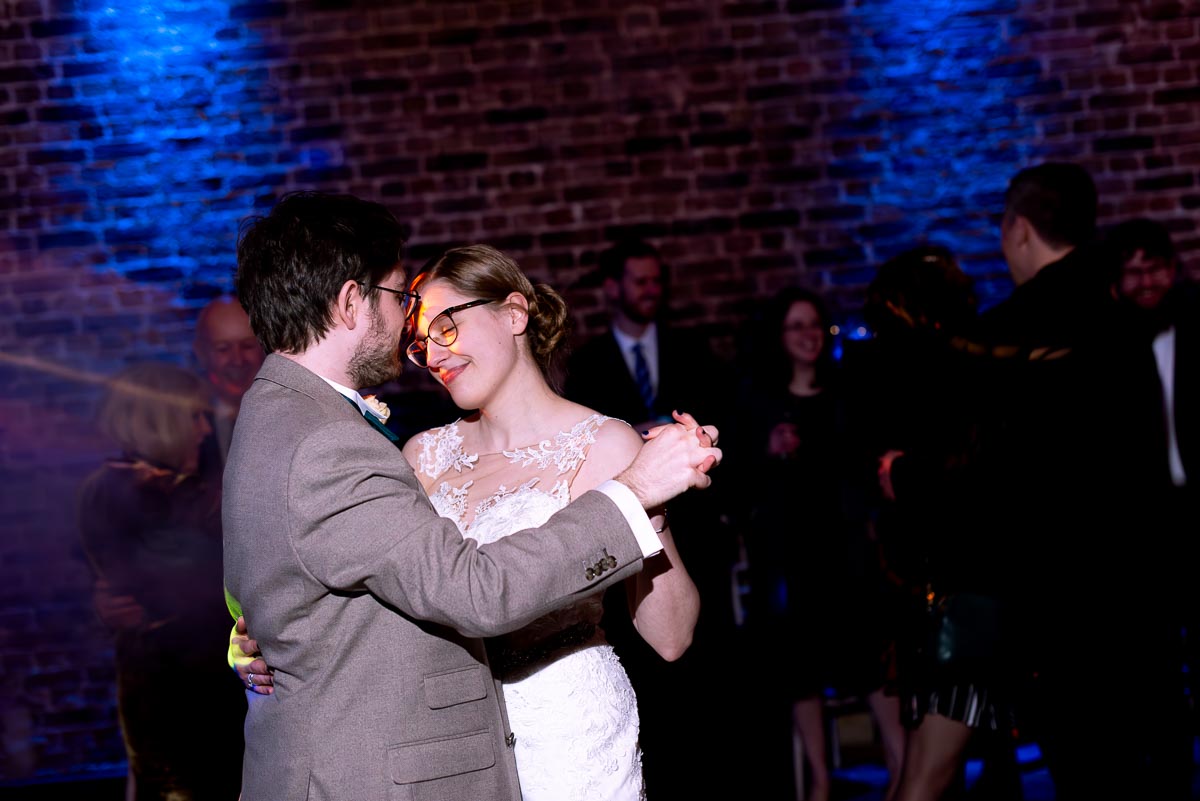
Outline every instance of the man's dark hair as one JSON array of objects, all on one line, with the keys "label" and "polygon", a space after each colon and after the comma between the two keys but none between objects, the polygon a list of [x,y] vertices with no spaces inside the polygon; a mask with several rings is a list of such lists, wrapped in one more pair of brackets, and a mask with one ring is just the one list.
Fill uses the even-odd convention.
[{"label": "man's dark hair", "polygon": [[1062,162],[1050,162],[1021,170],[1012,178],[1005,196],[1006,213],[1019,215],[1028,219],[1037,233],[1046,243],[1058,248],[1079,246],[1090,242],[1095,237],[1097,209],[1097,192],[1090,174],[1078,164]]},{"label": "man's dark hair", "polygon": [[[397,266],[404,241],[401,225],[384,206],[351,196],[313,192],[299,192],[285,195],[266,217],[252,217],[243,223],[238,244],[237,296],[250,318],[251,326],[266,352],[298,353],[318,341],[333,325],[332,307],[344,283],[351,280],[375,286]],[[377,304],[379,291],[363,290]]]},{"label": "man's dark hair", "polygon": [[1147,259],[1160,259],[1170,262],[1176,258],[1176,251],[1167,228],[1160,223],[1146,218],[1136,218],[1119,223],[1108,230],[1104,238],[1105,250],[1118,259],[1122,265],[1134,257],[1138,251],[1142,251]]},{"label": "man's dark hair", "polygon": [[620,281],[623,276],[627,260],[638,258],[653,258],[662,264],[662,259],[658,249],[644,240],[631,238],[619,241],[599,254],[598,259],[599,270],[603,278]]}]

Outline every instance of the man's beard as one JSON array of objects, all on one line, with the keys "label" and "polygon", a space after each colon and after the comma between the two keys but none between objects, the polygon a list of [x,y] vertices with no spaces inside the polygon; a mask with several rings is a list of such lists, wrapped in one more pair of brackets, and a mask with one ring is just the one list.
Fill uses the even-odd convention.
[{"label": "man's beard", "polygon": [[347,369],[349,377],[354,381],[354,388],[373,387],[381,385],[399,377],[401,370],[398,345],[389,335],[381,319],[377,316],[372,319],[366,338],[360,343],[350,361]]},{"label": "man's beard", "polygon": [[661,309],[661,299],[639,302],[625,301],[622,305],[622,309],[626,317],[637,324],[646,325],[656,320]]}]

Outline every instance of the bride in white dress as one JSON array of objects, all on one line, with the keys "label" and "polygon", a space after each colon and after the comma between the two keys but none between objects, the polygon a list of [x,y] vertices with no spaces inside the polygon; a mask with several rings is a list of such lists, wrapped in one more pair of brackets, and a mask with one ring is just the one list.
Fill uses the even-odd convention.
[{"label": "bride in white dress", "polygon": [[[568,312],[562,298],[545,284],[534,287],[514,262],[493,248],[477,245],[450,250],[414,281],[423,299],[409,356],[445,386],[460,409],[475,410],[454,423],[414,436],[403,449],[439,513],[454,520],[464,536],[482,544],[541,523],[571,500],[624,470],[641,446],[641,437],[623,422],[605,417],[559,396],[548,381],[551,360],[564,339]],[[636,701],[629,679],[600,628],[601,600],[595,595],[489,644],[493,670],[501,677],[524,801],[631,801],[644,798]],[[681,563],[662,510],[651,518],[665,549],[628,581],[627,594],[635,629],[665,660],[677,659],[689,646],[699,610],[698,591]],[[606,570],[600,562],[588,569]]]}]

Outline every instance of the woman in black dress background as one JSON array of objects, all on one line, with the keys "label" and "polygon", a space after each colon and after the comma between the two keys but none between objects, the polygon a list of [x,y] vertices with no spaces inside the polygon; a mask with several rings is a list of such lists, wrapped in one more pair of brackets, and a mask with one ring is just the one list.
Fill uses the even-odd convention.
[{"label": "woman in black dress background", "polygon": [[[861,453],[847,425],[828,314],[820,295],[797,287],[776,295],[745,340],[751,371],[743,386],[736,476],[747,506],[742,530],[748,558],[751,592],[746,625],[775,698],[767,701],[787,706],[790,724],[800,736],[807,765],[806,799],[826,801],[831,793],[822,702],[828,692],[866,698],[878,723],[892,782],[898,776],[904,741],[896,695],[884,693],[890,636],[884,606],[885,589],[874,548],[867,535]],[[780,660],[777,652],[784,642],[798,659]]]}]

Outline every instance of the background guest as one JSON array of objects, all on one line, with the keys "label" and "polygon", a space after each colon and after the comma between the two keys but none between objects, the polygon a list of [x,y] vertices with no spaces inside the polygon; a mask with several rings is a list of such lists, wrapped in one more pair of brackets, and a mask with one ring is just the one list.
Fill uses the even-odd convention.
[{"label": "background guest", "polygon": [[[1196,417],[1200,404],[1200,344],[1197,323],[1200,318],[1200,295],[1195,284],[1181,280],[1177,252],[1167,227],[1153,220],[1138,218],[1117,224],[1106,232],[1104,251],[1113,258],[1113,290],[1130,322],[1130,334],[1136,348],[1152,353],[1158,381],[1145,409],[1147,417],[1161,416],[1159,455],[1154,460],[1158,468],[1150,473],[1160,481],[1157,488],[1140,499],[1144,524],[1165,530],[1157,538],[1164,547],[1157,578],[1162,591],[1162,611],[1183,638],[1185,653],[1180,655],[1169,638],[1164,638],[1166,666],[1160,730],[1172,731],[1164,750],[1176,755],[1170,762],[1177,774],[1178,787],[1185,786],[1190,745],[1197,727],[1186,710],[1186,697],[1195,698],[1200,657],[1200,605],[1190,573],[1196,561],[1195,525],[1200,516],[1195,477],[1200,470],[1200,446],[1196,439]],[[1181,694],[1178,679],[1184,676],[1188,693]]]},{"label": "background guest", "polygon": [[[199,471],[209,483],[219,487],[223,468],[242,396],[251,384],[266,355],[250,328],[248,315],[235,298],[217,297],[204,306],[197,317],[193,341],[193,353],[210,392],[209,424],[213,433],[202,440]],[[92,600],[97,613],[106,626],[114,629],[137,625],[146,612],[132,596],[115,592],[105,577],[97,577],[93,584]]]},{"label": "background guest", "polygon": [[[112,381],[100,411],[99,427],[122,451],[87,478],[80,491],[79,516],[82,544],[97,581],[103,581],[115,596],[129,598],[137,611],[119,619],[107,615],[115,641],[119,712],[135,799],[204,800],[236,799],[239,795],[242,743],[240,724],[246,706],[237,676],[220,662],[230,624],[223,600],[219,489],[198,475],[202,441],[211,434],[208,387],[201,378],[181,368],[161,363],[144,363],[128,368]],[[179,690],[165,694],[164,681]]]},{"label": "background guest", "polygon": [[263,350],[251,329],[248,315],[235,298],[219,297],[206,304],[197,317],[193,351],[202,373],[212,389],[214,398],[213,418],[214,440],[219,447],[220,465],[224,463],[242,396],[251,384],[265,358]]},{"label": "background guest", "polygon": [[[896,695],[883,692],[891,634],[887,621],[883,579],[873,546],[867,541],[861,482],[856,480],[856,450],[849,430],[832,350],[829,315],[820,296],[806,289],[789,289],[773,298],[762,319],[750,325],[746,339],[748,376],[737,406],[742,417],[736,433],[734,476],[744,503],[741,528],[748,556],[751,592],[746,624],[760,668],[773,674],[761,689],[763,710],[778,708],[786,714],[769,718],[787,724],[771,728],[759,747],[770,762],[766,770],[789,796],[799,789],[812,801],[828,801],[832,786],[825,739],[824,701],[827,691],[867,699],[881,735],[891,788],[898,779],[905,744]],[[790,750],[792,727],[800,736],[809,779],[805,788],[792,788],[794,770],[770,772],[770,767],[790,766],[790,759],[777,757],[780,745]],[[799,659],[782,661],[770,655],[786,642],[800,654]]]},{"label": "background guest", "polygon": [[[948,250],[932,245],[907,250],[882,265],[868,289],[864,315],[875,337],[846,350],[855,408],[851,418],[862,433],[869,456],[878,463],[880,505],[876,522],[891,573],[909,598],[897,648],[897,671],[904,725],[910,730],[896,799],[940,799],[957,783],[961,789],[968,746],[977,737],[996,737],[1001,743],[991,765],[1006,761],[1008,784],[1001,797],[1020,797],[1009,733],[1012,727],[1012,675],[1004,667],[999,611],[1007,594],[1006,543],[990,537],[979,523],[968,470],[973,450],[973,420],[967,357],[951,345],[970,333],[976,305],[972,284]],[[950,660],[931,638],[940,634],[941,614],[952,604],[968,604],[980,613],[968,623],[970,638],[951,639]]]},{"label": "background guest", "polygon": [[[1165,612],[1161,590],[1168,532],[1145,499],[1160,497],[1167,467],[1162,457],[1162,397],[1152,349],[1112,295],[1108,249],[1095,247],[1097,191],[1089,173],[1077,164],[1050,162],[1023,169],[1013,176],[1006,191],[1000,243],[1016,287],[1011,296],[981,317],[981,339],[989,353],[980,400],[987,405],[980,432],[981,507],[992,512],[981,520],[1027,557],[1021,562],[1021,629],[1035,680],[1022,705],[1022,721],[1043,749],[1060,801],[1106,797],[1185,798],[1188,780],[1173,723],[1159,724],[1174,704],[1180,678],[1172,673],[1179,632]],[[1097,531],[1119,532],[1117,548],[1097,540]]]},{"label": "background guest", "polygon": [[[676,544],[701,595],[701,612],[691,648],[677,662],[665,663],[646,645],[631,624],[623,591],[607,592],[603,627],[625,666],[638,696],[647,796],[658,799],[687,798],[711,791],[728,777],[735,787],[740,778],[734,762],[722,751],[727,745],[704,734],[714,726],[733,729],[736,705],[725,700],[725,694],[737,691],[726,672],[736,660],[730,639],[734,630],[729,574],[735,558],[733,540],[724,521],[723,491],[719,481],[711,493],[694,493],[671,502],[668,516]],[[712,379],[718,364],[705,339],[669,323],[667,269],[656,246],[634,239],[619,242],[599,254],[599,269],[611,317],[609,329],[582,345],[569,356],[563,394],[569,399],[642,429],[669,418],[673,409],[694,409],[697,417],[725,426],[721,381]],[[698,759],[710,765],[708,772],[694,770]],[[701,696],[710,702],[697,704]]]}]

